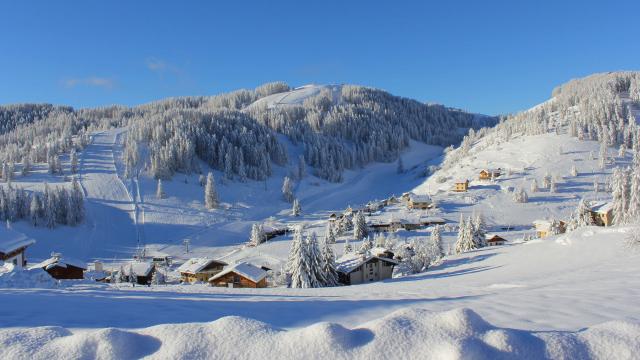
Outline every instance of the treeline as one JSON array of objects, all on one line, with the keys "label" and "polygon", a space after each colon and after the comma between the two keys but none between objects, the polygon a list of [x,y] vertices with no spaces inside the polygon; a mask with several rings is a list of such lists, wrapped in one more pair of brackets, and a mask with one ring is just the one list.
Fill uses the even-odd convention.
[{"label": "treeline", "polygon": [[214,96],[172,98],[131,108],[118,106],[79,110],[48,105],[0,106],[0,114],[7,119],[6,132],[0,134],[0,160],[11,164],[51,162],[56,157],[73,149],[80,150],[89,142],[89,132],[128,125],[131,131],[125,146],[125,160],[128,176],[145,169],[159,179],[170,178],[174,173],[200,171],[198,159],[223,172],[226,178],[262,180],[270,176],[272,163],[284,166],[288,161],[285,147],[276,134],[284,134],[293,142],[304,147],[303,160],[312,167],[315,175],[333,182],[341,181],[344,170],[363,166],[374,161],[388,162],[396,160],[412,139],[430,144],[446,146],[459,143],[462,138],[460,129],[478,126],[475,115],[437,105],[428,105],[409,99],[393,96],[383,91],[357,86],[333,87],[335,93],[327,89],[297,105],[269,108],[265,106],[248,106],[264,96],[291,90],[287,83],[276,82],[263,85],[253,90],[242,90]]},{"label": "treeline", "polygon": [[82,191],[78,182],[74,179],[72,183],[71,190],[61,187],[52,188],[46,183],[43,192],[36,191],[29,193],[19,187],[14,187],[10,184],[5,188],[0,186],[0,220],[13,222],[18,220],[27,219],[35,226],[45,226],[49,228],[54,228],[58,224],[74,226],[84,221],[85,211]]}]

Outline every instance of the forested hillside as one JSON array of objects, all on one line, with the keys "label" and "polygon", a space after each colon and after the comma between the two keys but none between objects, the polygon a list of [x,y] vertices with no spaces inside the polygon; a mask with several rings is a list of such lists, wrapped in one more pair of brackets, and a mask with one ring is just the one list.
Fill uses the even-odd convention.
[{"label": "forested hillside", "polygon": [[[225,173],[225,177],[241,181],[248,179],[263,180],[271,175],[271,164],[284,165],[290,157],[278,134],[284,135],[294,144],[302,146],[304,162],[313,168],[313,173],[319,177],[334,182],[341,182],[344,169],[354,169],[375,161],[386,162],[395,160],[412,139],[435,145],[447,146],[459,143],[467,129],[478,125],[476,115],[438,105],[430,105],[392,95],[380,90],[352,85],[335,86],[337,95],[324,88],[300,103],[289,106],[269,107],[255,101],[274,94],[287,94],[291,89],[287,84],[276,82],[263,85],[253,90],[242,90],[215,96],[172,98],[131,108],[118,106],[78,110],[48,105],[1,106],[0,159],[26,175],[32,163],[48,162],[54,169],[57,157],[74,149],[79,150],[86,145],[90,131],[115,127],[128,127],[130,131],[125,146],[126,173],[130,176],[143,170],[156,178],[167,179],[177,172],[201,172],[198,159]],[[485,124],[491,125],[495,119],[486,117]]]}]

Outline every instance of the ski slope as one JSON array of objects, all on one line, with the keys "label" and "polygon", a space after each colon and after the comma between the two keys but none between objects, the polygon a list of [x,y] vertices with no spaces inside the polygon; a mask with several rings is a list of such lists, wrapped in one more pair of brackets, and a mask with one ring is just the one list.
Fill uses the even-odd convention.
[{"label": "ski slope", "polygon": [[256,101],[247,107],[247,109],[264,106],[269,109],[287,106],[302,105],[305,100],[320,94],[321,91],[325,89],[330,92],[334,104],[338,103],[340,98],[342,86],[340,85],[316,85],[310,84],[292,89],[291,91],[269,95]]}]

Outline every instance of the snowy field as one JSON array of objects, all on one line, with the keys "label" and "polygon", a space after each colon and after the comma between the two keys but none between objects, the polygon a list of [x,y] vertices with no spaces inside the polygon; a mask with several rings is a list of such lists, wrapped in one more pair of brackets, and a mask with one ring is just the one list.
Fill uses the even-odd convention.
[{"label": "snowy field", "polygon": [[0,314],[4,329],[0,331],[0,354],[5,358],[45,358],[64,348],[68,358],[103,356],[109,358],[149,356],[159,358],[230,358],[239,344],[245,344],[247,359],[269,354],[277,358],[319,358],[317,354],[364,358],[391,350],[401,358],[424,358],[426,349],[432,358],[457,358],[462,354],[489,358],[522,356],[564,358],[605,357],[615,348],[616,358],[633,358],[638,350],[640,281],[636,275],[640,269],[640,253],[628,250],[623,239],[627,229],[606,229],[589,227],[566,235],[480,250],[447,258],[443,264],[426,273],[372,284],[322,289],[224,289],[201,286],[118,287],[81,282],[66,284],[54,289],[3,289],[0,293]]}]

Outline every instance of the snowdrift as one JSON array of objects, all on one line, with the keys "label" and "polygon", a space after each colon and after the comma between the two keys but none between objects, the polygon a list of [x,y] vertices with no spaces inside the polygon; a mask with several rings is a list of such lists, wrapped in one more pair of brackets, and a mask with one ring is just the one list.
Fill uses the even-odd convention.
[{"label": "snowdrift", "polygon": [[237,359],[240,350],[245,359],[352,359],[394,358],[403,359],[458,359],[462,358],[485,359],[520,358],[524,359],[561,358],[600,359],[606,358],[633,359],[640,351],[640,324],[619,321],[609,322],[577,332],[529,332],[492,326],[470,309],[460,309],[443,312],[431,312],[420,309],[401,310],[353,329],[330,323],[318,323],[308,327],[294,330],[282,330],[257,321],[240,317],[225,317],[213,322],[157,326],[133,331],[114,329],[72,332],[61,327],[42,327],[23,329],[0,329],[0,358],[22,359],[77,358],[116,359],[131,358],[170,359]]},{"label": "snowdrift", "polygon": [[31,288],[48,289],[57,287],[57,283],[48,273],[43,270],[38,268],[36,269],[27,270],[8,268],[6,264],[5,267],[0,267],[0,288]]}]

